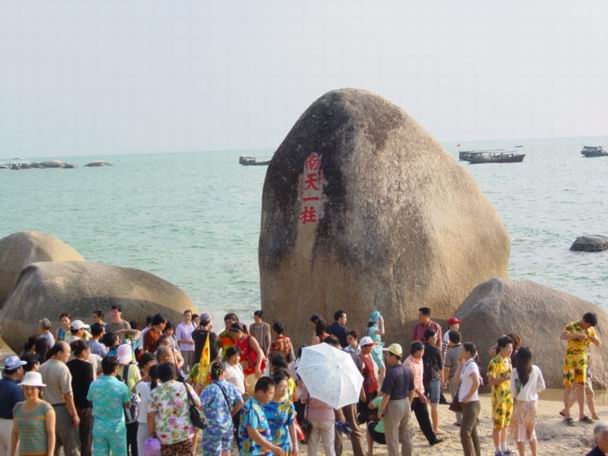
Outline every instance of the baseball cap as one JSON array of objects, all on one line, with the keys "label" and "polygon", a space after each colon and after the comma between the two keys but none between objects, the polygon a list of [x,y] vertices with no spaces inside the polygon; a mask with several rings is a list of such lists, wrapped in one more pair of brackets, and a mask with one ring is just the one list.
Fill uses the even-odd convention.
[{"label": "baseball cap", "polygon": [[456,317],[451,317],[453,318],[448,319],[448,326],[451,326],[455,324],[461,324],[462,322],[462,320],[461,320]]},{"label": "baseball cap", "polygon": [[199,318],[202,323],[207,323],[211,321],[211,317],[210,317],[209,313],[202,313]]},{"label": "baseball cap", "polygon": [[383,349],[383,351],[388,352],[396,356],[401,357],[403,353],[402,346],[396,343],[394,343]]},{"label": "baseball cap", "polygon": [[127,344],[123,344],[118,347],[117,352],[116,351],[119,364],[129,364],[133,359],[131,346]]},{"label": "baseball cap", "polygon": [[18,357],[13,355],[9,357],[4,360],[4,369],[8,370],[10,371],[15,370],[27,364],[27,362],[23,361]]},{"label": "baseball cap", "polygon": [[83,321],[79,320],[75,320],[71,323],[70,328],[73,330],[89,329],[89,325],[85,324]]},{"label": "baseball cap", "polygon": [[373,345],[374,343],[374,342],[371,337],[367,336],[364,337],[360,339],[360,346],[365,347],[363,346]]}]

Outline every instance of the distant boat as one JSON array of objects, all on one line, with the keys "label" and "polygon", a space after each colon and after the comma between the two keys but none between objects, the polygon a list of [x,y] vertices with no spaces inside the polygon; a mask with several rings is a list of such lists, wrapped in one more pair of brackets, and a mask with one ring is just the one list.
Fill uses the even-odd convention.
[{"label": "distant boat", "polygon": [[505,152],[505,149],[487,149],[483,150],[471,150],[459,151],[459,160],[462,161],[469,161],[469,158],[475,156],[487,153],[498,153]]},{"label": "distant boat", "polygon": [[262,159],[257,157],[249,156],[240,156],[239,159],[239,164],[246,166],[262,166],[267,165],[270,163],[270,159]]},{"label": "distant boat", "polygon": [[525,155],[526,154],[522,154],[513,152],[489,152],[475,155],[470,157],[467,161],[471,164],[494,163],[514,163],[523,162]]},{"label": "distant boat", "polygon": [[581,149],[581,154],[585,157],[590,158],[595,157],[608,156],[608,152],[604,150],[602,146],[584,146],[582,150]]}]

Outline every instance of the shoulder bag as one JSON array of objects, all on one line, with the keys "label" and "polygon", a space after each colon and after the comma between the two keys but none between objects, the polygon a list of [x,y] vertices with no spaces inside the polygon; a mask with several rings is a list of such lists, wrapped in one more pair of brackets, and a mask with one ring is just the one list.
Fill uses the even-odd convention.
[{"label": "shoulder bag", "polygon": [[186,383],[183,383],[183,385],[186,390],[189,406],[189,415],[193,426],[199,429],[205,429],[208,427],[208,423],[207,419],[201,411],[197,408],[193,398],[190,392],[190,389]]}]

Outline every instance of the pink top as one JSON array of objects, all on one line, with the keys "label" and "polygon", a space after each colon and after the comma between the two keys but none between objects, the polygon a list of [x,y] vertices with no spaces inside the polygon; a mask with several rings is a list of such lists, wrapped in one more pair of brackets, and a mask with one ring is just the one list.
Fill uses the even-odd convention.
[{"label": "pink top", "polygon": [[412,370],[413,374],[413,381],[415,389],[423,395],[425,391],[423,383],[423,362],[422,358],[416,359],[410,355],[405,359],[404,364]]},{"label": "pink top", "polygon": [[426,326],[421,323],[417,323],[414,329],[412,336],[412,341],[423,341],[423,337],[426,330],[432,329],[436,332],[437,338],[436,346],[441,350],[443,338],[442,335],[442,330],[439,324],[431,320]]},{"label": "pink top", "polygon": [[333,408],[327,404],[310,396],[304,384],[301,382],[299,383],[300,389],[300,398],[307,403],[306,407],[305,418],[309,421],[335,421],[335,413]]}]

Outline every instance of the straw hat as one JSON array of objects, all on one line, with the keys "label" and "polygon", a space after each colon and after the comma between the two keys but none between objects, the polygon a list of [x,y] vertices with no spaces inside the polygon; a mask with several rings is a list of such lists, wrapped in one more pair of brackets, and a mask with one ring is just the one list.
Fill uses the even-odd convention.
[{"label": "straw hat", "polygon": [[41,374],[37,372],[31,371],[26,373],[20,385],[21,387],[26,386],[42,388],[46,387],[46,384],[43,383]]}]

